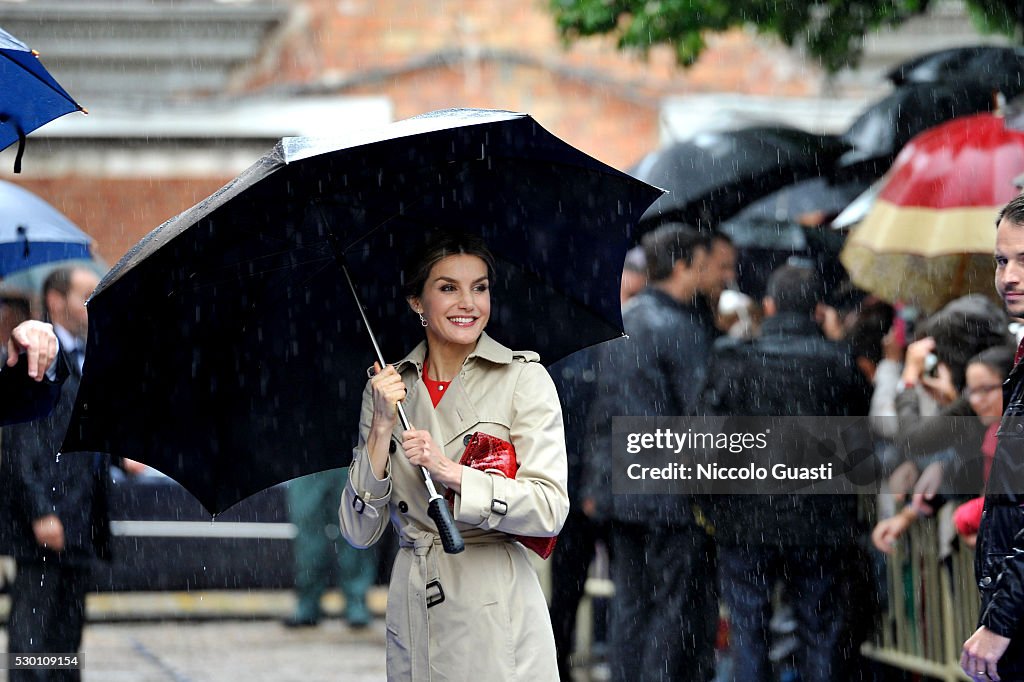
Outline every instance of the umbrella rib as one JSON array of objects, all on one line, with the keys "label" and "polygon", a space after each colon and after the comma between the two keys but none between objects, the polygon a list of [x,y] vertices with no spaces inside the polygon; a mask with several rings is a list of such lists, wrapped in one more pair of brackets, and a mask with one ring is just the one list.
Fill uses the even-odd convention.
[{"label": "umbrella rib", "polygon": [[[385,225],[396,218],[404,214],[400,212],[396,212],[379,222],[371,228],[363,232],[357,239],[346,246],[343,253],[347,253],[360,243],[368,239],[379,230],[384,228]],[[419,198],[405,208],[414,207],[419,203],[422,203],[423,199]],[[417,222],[410,216],[405,216],[414,222]]]},{"label": "umbrella rib", "polygon": [[[236,272],[236,276],[244,275],[251,277],[292,269],[297,266],[321,263],[329,264],[334,261],[333,257],[321,257],[313,259],[291,263],[272,268],[264,269],[251,274]],[[225,279],[211,282],[198,283],[189,289],[194,292],[200,291],[207,288],[216,286],[233,277],[226,273]],[[232,267],[233,266],[225,266],[222,271]],[[241,266],[245,262],[237,264]]]}]

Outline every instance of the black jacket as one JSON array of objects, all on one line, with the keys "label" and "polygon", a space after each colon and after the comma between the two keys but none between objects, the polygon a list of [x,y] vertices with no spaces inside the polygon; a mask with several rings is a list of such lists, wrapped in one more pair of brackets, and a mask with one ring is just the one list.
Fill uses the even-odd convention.
[{"label": "black jacket", "polygon": [[579,351],[552,365],[548,369],[557,390],[562,408],[568,467],[568,491],[571,506],[575,507],[583,502],[582,492],[583,474],[587,443],[588,414],[593,403],[597,385],[597,376],[596,367],[598,352],[598,347],[591,347]]},{"label": "black jacket", "polygon": [[979,623],[997,634],[1011,639],[1010,646],[997,666],[1001,677],[1017,679],[1024,676],[1024,363],[1017,363],[1004,384],[1004,414],[998,432],[998,445],[987,485],[984,507],[975,556],[975,569],[981,596],[981,609]]},{"label": "black jacket", "polygon": [[3,429],[0,453],[0,553],[9,553],[20,561],[56,561],[58,555],[37,545],[31,527],[32,520],[54,513],[60,518],[65,530],[65,550],[58,556],[62,562],[85,565],[95,557],[106,558],[108,554],[109,529],[106,488],[110,457],[96,453],[58,454],[69,423],[81,377],[76,364],[61,351],[70,373],[56,406],[48,417],[31,422],[8,426]]},{"label": "black jacket", "polygon": [[[703,409],[707,414],[747,417],[782,416],[847,416],[866,415],[869,407],[868,386],[846,345],[827,340],[811,318],[790,313],[782,313],[765,320],[759,337],[751,342],[725,338],[716,344],[710,365],[708,381],[701,399]],[[850,542],[855,536],[852,527],[856,520],[856,497],[852,496],[738,494],[714,498],[709,508],[717,539],[727,545],[816,545]],[[809,464],[814,453],[785,452],[786,464]],[[860,447],[870,443],[865,423]]]},{"label": "black jacket", "polygon": [[710,308],[701,296],[693,304],[683,304],[657,289],[647,288],[628,302],[623,311],[623,322],[628,338],[602,344],[596,368],[597,386],[587,431],[590,440],[584,474],[584,495],[594,499],[602,517],[624,522],[658,525],[689,524],[693,522],[690,498],[677,495],[612,495],[610,482],[612,418],[616,416],[693,416],[696,412],[700,388],[704,381],[707,358],[717,333]]},{"label": "black jacket", "polygon": [[0,366],[0,426],[27,421],[44,417],[51,412],[59,399],[61,383],[68,377],[68,369],[62,357],[58,357],[56,380],[52,382],[44,377],[42,381],[36,381],[27,376],[27,358],[23,353],[15,367]]}]

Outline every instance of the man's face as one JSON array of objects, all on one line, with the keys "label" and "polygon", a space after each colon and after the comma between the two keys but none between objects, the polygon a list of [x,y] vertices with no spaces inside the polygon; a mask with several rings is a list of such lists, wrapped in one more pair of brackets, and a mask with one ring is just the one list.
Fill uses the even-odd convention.
[{"label": "man's face", "polygon": [[722,292],[735,280],[736,252],[732,245],[717,239],[712,242],[711,249],[699,270],[698,289],[713,301],[717,301]]},{"label": "man's face", "polygon": [[78,338],[85,339],[88,333],[88,317],[85,302],[99,283],[98,277],[89,270],[75,270],[72,275],[68,295],[65,299],[54,292],[49,295],[54,299],[50,301],[51,314],[53,321],[61,326]]},{"label": "man's face", "polygon": [[1007,312],[1011,317],[1024,318],[1024,225],[1019,225],[1008,221],[1004,218],[998,225],[996,236],[995,261],[996,266],[995,279],[995,288],[1004,302]]}]

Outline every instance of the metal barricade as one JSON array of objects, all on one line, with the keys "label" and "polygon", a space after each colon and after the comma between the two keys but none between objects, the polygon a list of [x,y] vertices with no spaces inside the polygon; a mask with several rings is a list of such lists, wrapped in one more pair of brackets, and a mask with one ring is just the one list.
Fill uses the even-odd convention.
[{"label": "metal barricade", "polygon": [[979,595],[974,581],[973,550],[960,541],[949,541],[952,514],[954,506],[950,504],[941,509],[935,518],[921,518],[905,534],[886,561],[888,603],[873,641],[863,644],[863,655],[893,667],[950,682],[971,680],[960,669],[959,660],[962,643],[976,630],[979,606]]}]

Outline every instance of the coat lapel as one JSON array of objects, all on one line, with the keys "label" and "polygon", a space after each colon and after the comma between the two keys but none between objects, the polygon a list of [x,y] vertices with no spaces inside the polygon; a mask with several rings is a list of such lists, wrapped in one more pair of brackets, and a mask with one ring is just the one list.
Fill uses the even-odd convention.
[{"label": "coat lapel", "polygon": [[[479,421],[477,412],[474,405],[467,392],[460,373],[451,384],[448,394],[444,396],[435,412],[439,428],[436,432],[441,441],[441,445],[448,451],[448,447],[464,432]],[[462,452],[461,442],[456,451]]]}]

